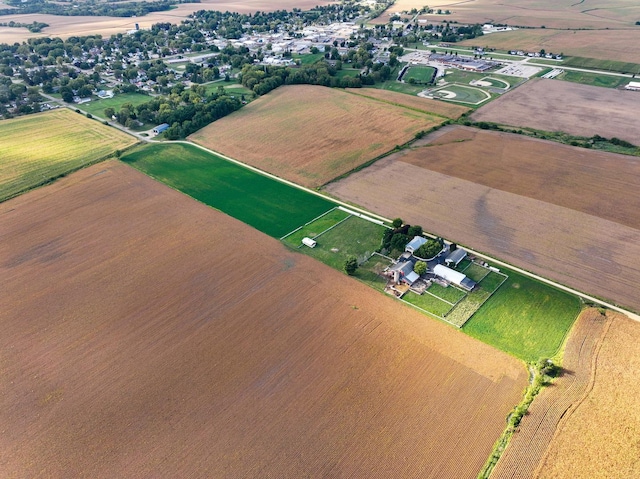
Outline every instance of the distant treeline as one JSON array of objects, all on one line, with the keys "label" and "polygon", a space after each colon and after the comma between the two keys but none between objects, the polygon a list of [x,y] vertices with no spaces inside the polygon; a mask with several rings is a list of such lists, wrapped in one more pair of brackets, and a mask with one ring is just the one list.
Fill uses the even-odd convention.
[{"label": "distant treeline", "polygon": [[116,6],[113,4],[118,2],[98,2],[94,0],[79,4],[52,3],[46,0],[31,0],[25,3],[20,0],[7,0],[5,3],[16,8],[8,9],[0,9],[0,15],[27,14],[37,13],[64,16],[107,16],[124,17],[143,16],[149,13],[159,11],[165,11],[171,9],[173,5],[180,3],[200,3],[200,0],[161,0],[157,2],[147,2],[147,1],[124,3]]},{"label": "distant treeline", "polygon": [[0,26],[4,27],[17,28],[27,28],[30,32],[35,33],[39,33],[44,28],[48,27],[49,24],[41,22],[24,23],[12,21],[8,22],[0,23]]}]

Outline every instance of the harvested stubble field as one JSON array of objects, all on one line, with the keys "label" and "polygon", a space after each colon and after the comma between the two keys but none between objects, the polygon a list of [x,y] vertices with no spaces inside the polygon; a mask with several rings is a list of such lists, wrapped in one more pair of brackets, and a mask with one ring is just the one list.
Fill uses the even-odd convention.
[{"label": "harvested stubble field", "polygon": [[117,150],[133,144],[137,141],[133,137],[66,109],[59,109],[0,122],[0,135],[3,139],[0,143],[0,201],[4,200],[66,173],[111,155]]},{"label": "harvested stubble field", "polygon": [[[517,478],[522,479],[535,477],[535,471],[547,451],[555,450],[552,440],[558,429],[571,415],[590,390],[596,372],[594,369],[599,352],[610,321],[595,308],[589,308],[582,312],[566,343],[562,365],[564,372],[550,387],[543,389],[532,404],[495,468],[491,477],[497,479]],[[576,449],[576,456],[572,459],[578,463],[583,463],[584,456],[598,449],[591,443],[588,448]],[[569,477],[593,477],[579,466]],[[618,469],[608,469],[608,477],[613,477],[612,472]],[[590,418],[585,418],[586,423],[592,428]],[[633,477],[633,475],[622,475],[621,477]]]},{"label": "harvested stubble field", "polygon": [[0,274],[4,280],[0,306],[3,405],[0,415],[4,430],[0,443],[0,464],[6,477],[37,477],[474,477],[504,426],[505,415],[518,402],[528,377],[519,361],[417,313],[310,258],[288,251],[282,244],[119,163],[109,162],[84,169],[54,184],[0,204]]},{"label": "harvested stubble field", "polygon": [[440,124],[446,119],[434,115],[325,87],[308,85],[293,85],[280,88],[254,101],[239,111],[217,121],[190,136],[191,140],[275,175],[308,187],[317,187],[410,140],[420,131]]},{"label": "harvested stubble field", "polygon": [[217,0],[202,0],[197,3],[185,3],[176,5],[173,9],[161,12],[153,12],[141,17],[70,16],[63,16],[44,14],[21,14],[2,16],[2,22],[13,22],[31,23],[35,21],[46,23],[51,25],[39,33],[32,33],[25,29],[20,28],[0,27],[0,43],[8,43],[21,42],[33,37],[54,37],[67,38],[71,36],[78,36],[99,34],[105,37],[115,34],[124,33],[135,28],[135,24],[139,24],[140,28],[150,28],[153,24],[164,22],[178,24],[184,20],[193,13],[200,10],[234,11],[242,13],[252,13],[258,11],[272,11],[282,9],[290,10],[294,8],[309,9],[317,5],[326,5],[334,2],[310,0],[280,0],[276,2],[264,0],[245,0],[234,2],[228,2]]},{"label": "harvested stubble field", "polygon": [[[640,203],[640,158],[575,147],[513,134],[456,126],[442,128],[419,142],[429,145],[424,152],[402,156],[403,161],[444,174],[505,191],[561,206],[622,224],[640,230],[640,215],[637,210]],[[597,195],[585,195],[585,192],[598,192]]]},{"label": "harvested stubble field", "polygon": [[[328,192],[343,200],[349,201],[388,217],[396,217],[400,211],[404,219],[411,224],[422,224],[426,230],[461,244],[466,244],[523,268],[585,292],[609,299],[636,310],[640,310],[637,286],[640,282],[640,264],[632,259],[640,257],[640,230],[589,214],[434,171],[429,165],[430,147],[402,151],[383,159],[366,169],[327,187]],[[510,178],[501,179],[504,185]],[[531,181],[538,181],[534,173]]]},{"label": "harvested stubble field", "polygon": [[556,80],[538,78],[531,80],[514,91],[508,92],[496,100],[473,113],[472,118],[477,121],[488,121],[512,126],[525,127],[548,131],[562,131],[573,135],[589,137],[597,134],[607,138],[616,137],[637,144],[640,137],[640,126],[637,121],[637,113],[640,109],[640,96],[637,92],[583,85]]},{"label": "harvested stubble field", "polygon": [[358,95],[376,99],[388,103],[441,116],[451,119],[456,119],[465,113],[470,110],[470,108],[421,97],[413,96],[402,93],[386,90],[371,88],[362,88],[360,89],[346,89],[345,91]]},{"label": "harvested stubble field", "polygon": [[556,434],[551,443],[544,461],[535,476],[541,479],[588,478],[640,478],[640,399],[638,377],[640,366],[640,324],[618,314],[607,313],[611,322],[602,342],[596,362],[592,366],[592,375],[587,394],[573,407],[571,415],[565,415]]}]

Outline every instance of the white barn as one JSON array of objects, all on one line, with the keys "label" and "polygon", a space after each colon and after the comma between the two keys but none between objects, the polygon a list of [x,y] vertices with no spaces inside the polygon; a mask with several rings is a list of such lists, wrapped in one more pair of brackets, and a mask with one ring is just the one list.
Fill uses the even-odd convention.
[{"label": "white barn", "polygon": [[434,267],[434,274],[454,284],[459,286],[464,289],[470,291],[475,287],[476,283],[472,280],[462,273],[456,271],[445,266],[441,264],[439,264]]}]

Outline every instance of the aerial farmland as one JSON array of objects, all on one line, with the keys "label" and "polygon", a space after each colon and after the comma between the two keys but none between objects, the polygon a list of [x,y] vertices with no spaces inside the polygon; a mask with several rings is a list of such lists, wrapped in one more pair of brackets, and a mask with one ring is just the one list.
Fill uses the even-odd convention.
[{"label": "aerial farmland", "polygon": [[10,475],[112,477],[160,475],[200,477],[301,477],[306,476],[471,477],[480,469],[527,382],[527,372],[519,361],[416,312],[322,264],[288,250],[280,242],[163,185],[121,163],[109,162],[89,167],[56,183],[0,204],[0,270],[5,281],[0,299],[1,351],[12,351],[4,359],[2,380],[7,405],[0,414],[7,431],[2,442],[4,472]]}]

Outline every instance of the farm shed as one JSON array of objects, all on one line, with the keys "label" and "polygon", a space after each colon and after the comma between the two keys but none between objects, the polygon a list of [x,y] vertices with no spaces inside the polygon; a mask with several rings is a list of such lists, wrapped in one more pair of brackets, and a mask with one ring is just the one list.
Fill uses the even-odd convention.
[{"label": "farm shed", "polygon": [[634,81],[630,82],[625,86],[625,89],[635,91],[640,91],[640,82],[632,82]]},{"label": "farm shed", "polygon": [[405,250],[411,253],[414,253],[420,246],[424,245],[427,241],[427,239],[421,236],[416,236],[406,245]]},{"label": "farm shed", "polygon": [[476,283],[472,280],[468,278],[462,273],[453,270],[441,264],[439,264],[434,267],[434,274],[450,282],[459,286],[468,291],[472,290]]},{"label": "farm shed", "polygon": [[399,262],[390,267],[386,270],[393,275],[394,282],[398,283],[402,281],[406,282],[410,286],[418,280],[420,276],[413,271],[413,262],[409,261],[405,261],[403,262]]},{"label": "farm shed", "polygon": [[157,135],[165,131],[169,128],[169,124],[165,123],[162,124],[157,126],[153,129],[153,133]]},{"label": "farm shed", "polygon": [[447,266],[451,266],[452,263],[455,267],[467,256],[467,252],[463,249],[459,248],[452,252],[445,258],[445,262]]},{"label": "farm shed", "polygon": [[314,240],[308,237],[304,237],[302,240],[302,243],[307,246],[311,248],[313,248],[316,246],[317,242]]}]

